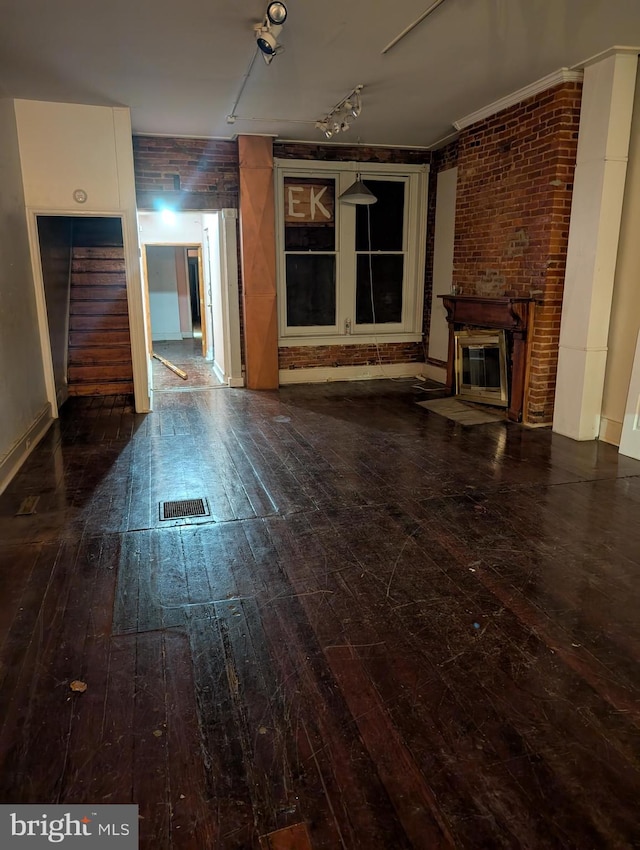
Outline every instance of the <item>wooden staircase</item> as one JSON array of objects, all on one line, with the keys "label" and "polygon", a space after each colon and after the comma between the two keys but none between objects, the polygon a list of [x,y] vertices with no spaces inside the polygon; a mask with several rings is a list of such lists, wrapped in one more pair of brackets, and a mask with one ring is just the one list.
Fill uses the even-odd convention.
[{"label": "wooden staircase", "polygon": [[68,365],[68,391],[70,396],[84,396],[126,394],[133,392],[133,381],[124,254],[122,247],[73,247],[70,302]]}]

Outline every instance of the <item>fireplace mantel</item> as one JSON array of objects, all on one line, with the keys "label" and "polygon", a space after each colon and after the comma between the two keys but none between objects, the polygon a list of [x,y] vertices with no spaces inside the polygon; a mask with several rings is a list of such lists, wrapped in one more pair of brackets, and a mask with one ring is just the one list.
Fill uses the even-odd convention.
[{"label": "fireplace mantel", "polygon": [[511,361],[509,388],[508,418],[512,421],[522,422],[525,397],[525,384],[529,354],[529,332],[532,324],[534,303],[533,299],[507,296],[491,297],[446,294],[440,296],[447,313],[447,319],[449,327],[449,343],[447,369],[447,385],[449,392],[453,394],[455,390],[455,331],[467,326],[505,330],[508,334],[510,343]]}]

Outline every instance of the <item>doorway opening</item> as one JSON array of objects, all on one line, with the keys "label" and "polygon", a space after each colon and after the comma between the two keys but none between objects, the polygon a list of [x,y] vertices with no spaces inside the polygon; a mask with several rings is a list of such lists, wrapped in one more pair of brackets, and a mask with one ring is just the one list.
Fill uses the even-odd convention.
[{"label": "doorway opening", "polygon": [[54,417],[69,396],[90,396],[132,394],[134,389],[122,221],[120,217],[43,215],[37,214],[36,224],[43,294],[44,298],[53,391],[56,407]]},{"label": "doorway opening", "polygon": [[154,391],[161,392],[189,389],[206,389],[224,386],[215,373],[213,366],[213,344],[209,345],[210,327],[204,306],[204,281],[202,271],[202,245],[161,245],[145,245],[145,264],[149,301],[150,336],[153,356],[152,373]]},{"label": "doorway opening", "polygon": [[138,217],[147,312],[147,328],[152,360],[152,384],[154,392],[168,392],[198,390],[243,385],[241,367],[224,356],[229,341],[240,334],[239,317],[234,320],[221,296],[223,289],[232,306],[235,292],[236,316],[238,311],[238,296],[235,231],[235,211],[225,211],[233,213],[233,239],[228,239],[228,228],[221,227],[222,213],[185,212],[168,214],[139,211]]}]

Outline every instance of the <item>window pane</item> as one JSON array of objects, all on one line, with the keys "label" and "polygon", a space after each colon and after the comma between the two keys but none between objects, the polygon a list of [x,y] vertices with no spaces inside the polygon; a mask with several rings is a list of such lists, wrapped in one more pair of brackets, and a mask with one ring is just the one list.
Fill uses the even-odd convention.
[{"label": "window pane", "polygon": [[[379,324],[395,322],[401,322],[402,316],[404,255],[378,255],[360,254],[357,258],[356,324]],[[375,312],[375,317],[372,310],[371,284],[369,260],[370,256],[373,285],[373,305]]]},{"label": "window pane", "polygon": [[287,255],[286,260],[287,323],[289,327],[301,326],[333,326],[336,322],[336,279],[334,255],[310,255]]},{"label": "window pane", "polygon": [[[384,180],[364,180],[365,185],[373,192],[377,199],[375,204],[363,206],[356,206],[356,251],[401,251],[405,248],[403,244],[404,222],[404,200],[405,186],[404,182]],[[369,243],[369,215],[370,217],[371,245]]]},{"label": "window pane", "polygon": [[302,178],[286,177],[284,181],[285,250],[290,251],[308,250],[315,251],[335,251],[335,178]]}]

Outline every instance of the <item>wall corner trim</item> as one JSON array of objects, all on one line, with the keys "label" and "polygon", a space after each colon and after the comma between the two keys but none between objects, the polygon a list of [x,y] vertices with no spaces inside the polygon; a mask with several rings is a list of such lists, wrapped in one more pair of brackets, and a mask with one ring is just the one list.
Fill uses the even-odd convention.
[{"label": "wall corner trim", "polygon": [[18,472],[20,468],[47,432],[53,421],[51,413],[51,405],[47,402],[42,408],[29,428],[16,442],[6,455],[0,461],[0,494],[3,492]]},{"label": "wall corner trim", "polygon": [[640,54],[640,47],[636,46],[621,46],[613,46],[578,63],[571,67],[582,69],[599,62],[614,55],[636,55]]},{"label": "wall corner trim", "polygon": [[565,67],[557,70],[522,88],[491,103],[486,106],[467,115],[453,122],[454,128],[459,131],[476,123],[492,116],[499,112],[535,95],[563,83],[572,82],[581,82],[583,78],[582,70],[575,70]]}]

